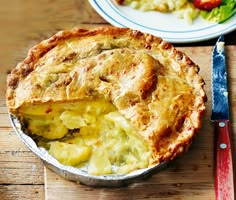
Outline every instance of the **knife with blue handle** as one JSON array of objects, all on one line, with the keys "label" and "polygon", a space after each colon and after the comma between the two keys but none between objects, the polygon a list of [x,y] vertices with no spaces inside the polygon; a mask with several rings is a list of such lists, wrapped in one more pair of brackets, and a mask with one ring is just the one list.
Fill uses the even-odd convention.
[{"label": "knife with blue handle", "polygon": [[220,36],[213,50],[212,63],[212,112],[211,119],[214,123],[214,129],[216,142],[215,145],[216,154],[215,165],[215,186],[216,200],[234,200],[234,183],[233,164],[232,157],[231,134],[229,115],[228,93],[227,84],[227,77],[225,56],[224,41],[224,36]]}]

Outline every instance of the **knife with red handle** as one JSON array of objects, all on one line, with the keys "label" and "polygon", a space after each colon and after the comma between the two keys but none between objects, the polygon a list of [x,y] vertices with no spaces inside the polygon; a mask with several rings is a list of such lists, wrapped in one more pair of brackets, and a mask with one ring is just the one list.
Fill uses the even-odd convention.
[{"label": "knife with red handle", "polygon": [[235,200],[234,187],[234,183],[233,160],[232,154],[231,135],[231,131],[229,117],[228,93],[227,86],[227,78],[225,57],[224,42],[224,37],[220,36],[215,46],[213,51],[212,62],[212,112],[211,119],[214,123],[214,129],[216,142],[215,143],[215,154],[216,152],[215,161],[215,188],[216,200]]},{"label": "knife with red handle", "polygon": [[218,120],[214,122],[214,126],[216,138],[216,152],[215,173],[215,185],[216,199],[219,200],[234,200],[234,181],[232,153],[231,150],[232,149],[230,139],[230,121],[228,120]]}]

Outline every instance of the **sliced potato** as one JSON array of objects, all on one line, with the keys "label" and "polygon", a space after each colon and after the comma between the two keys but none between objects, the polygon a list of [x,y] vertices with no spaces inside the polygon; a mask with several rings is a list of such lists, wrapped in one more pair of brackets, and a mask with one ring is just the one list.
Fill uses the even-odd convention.
[{"label": "sliced potato", "polygon": [[61,163],[65,165],[75,166],[81,163],[82,162],[89,160],[91,153],[91,147],[85,146],[78,146],[75,144],[71,144],[55,141],[57,142],[52,142],[50,146],[49,153],[54,157]]}]

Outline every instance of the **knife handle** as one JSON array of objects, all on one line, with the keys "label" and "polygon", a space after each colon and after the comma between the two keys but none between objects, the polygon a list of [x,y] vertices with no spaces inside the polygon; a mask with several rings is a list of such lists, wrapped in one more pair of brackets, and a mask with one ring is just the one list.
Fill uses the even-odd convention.
[{"label": "knife handle", "polygon": [[214,128],[216,139],[216,151],[215,172],[215,186],[216,200],[234,200],[234,181],[233,166],[232,151],[232,147],[230,141],[231,132],[230,127],[230,121],[228,120],[218,120],[214,122]]}]

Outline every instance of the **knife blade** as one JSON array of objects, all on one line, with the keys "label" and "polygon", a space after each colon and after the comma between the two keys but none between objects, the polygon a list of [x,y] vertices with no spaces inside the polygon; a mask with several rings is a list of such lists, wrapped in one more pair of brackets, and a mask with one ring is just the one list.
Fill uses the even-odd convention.
[{"label": "knife blade", "polygon": [[215,149],[216,153],[215,158],[215,188],[216,200],[234,200],[234,182],[233,165],[232,156],[231,133],[229,115],[228,91],[227,86],[227,78],[226,65],[224,43],[224,36],[220,36],[217,41],[215,46],[214,46],[212,58],[212,110],[211,119],[214,123],[214,132],[216,141],[215,144]]}]

